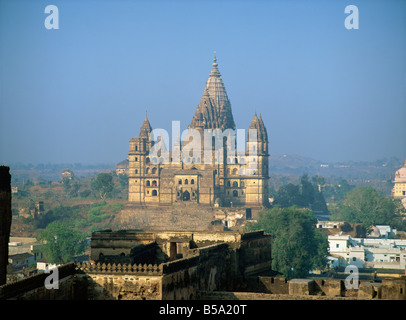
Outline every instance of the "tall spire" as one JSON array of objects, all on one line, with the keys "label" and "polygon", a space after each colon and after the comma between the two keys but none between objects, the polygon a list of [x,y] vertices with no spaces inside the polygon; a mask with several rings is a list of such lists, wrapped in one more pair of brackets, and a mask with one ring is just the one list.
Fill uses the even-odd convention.
[{"label": "tall spire", "polygon": [[195,112],[195,114],[189,127],[192,128],[197,128],[201,124],[203,119],[205,129],[218,129],[224,130],[230,128],[235,130],[235,125],[231,108],[231,104],[228,98],[218,67],[216,55],[214,58],[211,71],[209,75],[209,79],[207,80],[201,100]]}]

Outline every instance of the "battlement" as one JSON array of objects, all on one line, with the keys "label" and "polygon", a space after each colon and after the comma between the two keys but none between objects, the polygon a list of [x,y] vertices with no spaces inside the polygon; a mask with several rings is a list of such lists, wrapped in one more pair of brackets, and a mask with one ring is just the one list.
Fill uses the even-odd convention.
[{"label": "battlement", "polygon": [[89,274],[95,273],[110,274],[124,274],[145,275],[158,276],[163,275],[163,264],[147,264],[133,264],[135,265],[127,264],[123,264],[97,263],[76,263],[76,269]]}]

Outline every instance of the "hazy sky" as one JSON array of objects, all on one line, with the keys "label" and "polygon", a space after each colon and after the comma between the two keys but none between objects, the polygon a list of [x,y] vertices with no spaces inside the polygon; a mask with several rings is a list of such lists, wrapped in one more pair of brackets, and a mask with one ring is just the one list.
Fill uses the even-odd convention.
[{"label": "hazy sky", "polygon": [[[394,156],[406,159],[406,1],[340,1],[148,1],[0,0],[0,164],[21,163],[116,163],[126,158],[131,137],[137,136],[147,110],[152,127],[171,130],[172,120],[179,120],[183,131],[190,122],[201,97],[212,66],[214,51],[231,104],[237,128],[247,129],[255,111],[261,113],[268,131],[271,154],[298,154],[325,161],[370,160]],[[59,30],[45,29],[45,6],[53,4],[59,8]],[[359,8],[359,29],[346,30],[344,23],[347,16],[343,9],[352,4]]]}]

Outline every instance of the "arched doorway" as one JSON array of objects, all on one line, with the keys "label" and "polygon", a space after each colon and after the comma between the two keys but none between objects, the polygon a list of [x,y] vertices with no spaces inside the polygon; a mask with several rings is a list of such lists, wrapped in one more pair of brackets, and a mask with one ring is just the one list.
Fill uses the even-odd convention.
[{"label": "arched doorway", "polygon": [[189,201],[190,199],[190,194],[187,190],[183,192],[182,196],[182,200],[185,201]]}]

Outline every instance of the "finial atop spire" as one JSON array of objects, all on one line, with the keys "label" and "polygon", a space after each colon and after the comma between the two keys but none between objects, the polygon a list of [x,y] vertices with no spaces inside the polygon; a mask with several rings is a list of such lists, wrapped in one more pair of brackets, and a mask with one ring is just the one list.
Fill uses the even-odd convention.
[{"label": "finial atop spire", "polygon": [[[220,73],[217,67],[218,66],[216,56],[214,55],[213,63],[212,65],[213,67],[210,73],[210,77],[220,77]],[[215,51],[214,52],[215,54]]]}]

